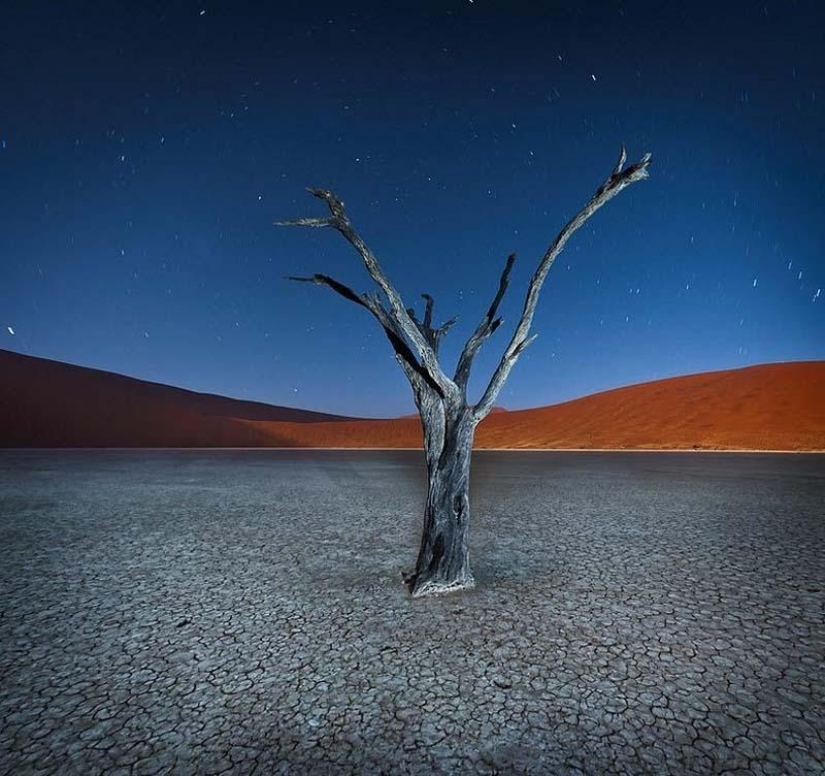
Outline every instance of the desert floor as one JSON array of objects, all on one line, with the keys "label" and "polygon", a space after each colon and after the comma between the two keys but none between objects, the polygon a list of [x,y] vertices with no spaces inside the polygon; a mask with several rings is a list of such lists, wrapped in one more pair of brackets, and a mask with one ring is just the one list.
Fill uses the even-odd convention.
[{"label": "desert floor", "polygon": [[477,589],[451,597],[410,601],[398,574],[414,562],[426,486],[420,452],[210,451],[0,451],[0,772],[4,774],[430,774],[723,774],[821,774],[825,766],[825,456],[477,452],[474,458],[471,540]]}]

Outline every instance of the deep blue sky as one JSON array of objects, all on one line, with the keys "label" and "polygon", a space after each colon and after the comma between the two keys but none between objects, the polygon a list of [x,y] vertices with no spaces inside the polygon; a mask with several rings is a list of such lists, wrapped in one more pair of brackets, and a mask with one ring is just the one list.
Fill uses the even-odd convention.
[{"label": "deep blue sky", "polygon": [[346,414],[388,417],[413,410],[409,388],[372,316],[324,288],[287,282],[283,276],[325,272],[365,292],[372,284],[352,249],[332,230],[276,229],[274,219],[323,214],[322,205],[303,191],[309,185],[335,189],[409,305],[424,291],[435,295],[437,319],[460,315],[442,350],[451,371],[462,344],[490,303],[507,253],[518,256],[504,305],[505,323],[480,354],[471,386],[478,397],[518,318],[529,278],[549,241],[609,172],[623,141],[632,160],[653,152],[651,178],[624,191],[576,235],[549,275],[533,325],[540,336],[517,364],[499,401],[510,409],[540,406],[628,383],[762,362],[825,358],[825,173],[825,59],[821,47],[825,11],[821,2],[421,2],[202,2],[5,3],[0,23],[0,347],[213,393]]}]

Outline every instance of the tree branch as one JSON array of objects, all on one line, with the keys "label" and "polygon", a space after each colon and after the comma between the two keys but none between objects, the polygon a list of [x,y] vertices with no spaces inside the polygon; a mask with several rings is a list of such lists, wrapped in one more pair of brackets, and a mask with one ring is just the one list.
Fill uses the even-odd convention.
[{"label": "tree branch", "polygon": [[509,285],[509,276],[515,260],[515,254],[511,253],[508,257],[500,279],[499,286],[495,297],[486,315],[466,343],[459,358],[454,378],[456,384],[462,392],[466,391],[473,360],[484,342],[500,325],[502,319],[496,319],[496,314],[501,301]]},{"label": "tree branch", "polygon": [[421,368],[427,371],[432,381],[439,386],[440,393],[445,396],[457,397],[458,393],[456,386],[444,373],[439,365],[435,351],[406,309],[399,293],[388,279],[374,255],[352,225],[346,213],[343,201],[329,190],[311,188],[307,190],[316,197],[325,201],[331,213],[330,218],[302,218],[279,222],[279,225],[319,227],[332,226],[354,247],[361,257],[367,270],[372,278],[385,294],[389,303],[389,309],[386,313],[391,316],[401,333],[412,343],[419,355]]},{"label": "tree branch", "polygon": [[316,218],[310,217],[306,218],[300,218],[273,222],[275,226],[292,226],[315,227],[320,228],[334,226],[334,222],[333,219],[327,218]]},{"label": "tree branch", "polygon": [[361,306],[368,307],[362,297],[347,286],[326,275],[317,273],[310,277],[303,277],[289,276],[285,279],[301,282],[308,282],[320,285],[326,285],[338,293],[345,298]]},{"label": "tree branch", "polygon": [[434,304],[434,300],[432,296],[428,294],[423,294],[420,296],[425,300],[426,306],[423,322],[424,328],[430,329],[432,325],[432,316]]},{"label": "tree branch", "polygon": [[[310,277],[287,276],[287,279],[300,282],[309,282],[318,285],[325,285],[347,299],[367,309],[374,315],[381,325],[410,381],[414,382],[413,374],[422,380],[440,395],[442,395],[439,387],[422,367],[410,349],[403,337],[396,329],[390,317],[383,308],[378,300],[366,295],[359,295],[349,287],[324,274],[317,273]],[[421,385],[412,387],[421,390]]]},{"label": "tree branch", "polygon": [[383,306],[377,295],[364,294],[362,298],[365,304],[379,322],[396,353],[396,357],[404,370],[412,386],[416,396],[426,394],[426,388],[431,389],[439,398],[444,399],[444,394],[440,387],[432,378],[428,371],[422,367],[405,340],[397,323]]},{"label": "tree branch", "polygon": [[422,298],[426,300],[426,306],[423,321],[418,321],[413,308],[408,308],[407,312],[437,356],[441,340],[449,330],[458,320],[457,316],[450,319],[437,328],[432,328],[432,320],[434,301],[432,297],[428,294],[422,294]]},{"label": "tree branch", "polygon": [[449,330],[458,320],[458,316],[454,316],[443,324],[442,326],[434,330],[433,331],[440,337],[446,334]]},{"label": "tree branch", "polygon": [[473,411],[473,422],[478,423],[490,412],[498,395],[518,357],[532,340],[528,335],[541,289],[551,266],[569,239],[594,213],[626,187],[649,177],[648,169],[652,158],[650,153],[645,154],[640,161],[624,169],[627,156],[623,145],[618,160],[611,173],[581,210],[564,227],[546,251],[529,285],[521,318],[511,339],[481,399]]}]

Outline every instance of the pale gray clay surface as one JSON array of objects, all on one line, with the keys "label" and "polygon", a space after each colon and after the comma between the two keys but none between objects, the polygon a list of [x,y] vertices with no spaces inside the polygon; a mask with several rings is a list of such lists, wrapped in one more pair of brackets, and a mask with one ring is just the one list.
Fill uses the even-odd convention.
[{"label": "pale gray clay surface", "polygon": [[411,599],[400,578],[417,553],[427,487],[422,452],[140,451],[0,452],[0,774],[704,774],[821,774],[825,768],[825,457],[815,456],[475,452],[472,471],[470,542],[476,589],[442,597]]}]

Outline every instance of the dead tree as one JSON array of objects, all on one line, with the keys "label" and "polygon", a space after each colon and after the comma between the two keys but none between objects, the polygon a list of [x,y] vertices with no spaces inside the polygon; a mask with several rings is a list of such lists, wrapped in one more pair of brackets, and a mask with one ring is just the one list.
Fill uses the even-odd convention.
[{"label": "dead tree", "polygon": [[361,294],[325,274],[288,279],[324,285],[371,313],[381,326],[411,386],[422,424],[429,484],[419,553],[414,571],[402,577],[413,597],[450,592],[474,586],[469,559],[468,542],[470,460],[475,429],[491,410],[513,366],[536,335],[529,333],[538,299],[549,269],[573,233],[582,226],[595,212],[626,187],[648,177],[651,154],[646,154],[640,161],[625,168],[626,154],[623,146],[616,166],[582,209],[563,228],[542,257],[530,283],[519,322],[480,400],[474,405],[468,404],[467,387],[473,362],[482,345],[503,323],[497,311],[507,289],[515,255],[508,256],[497,290],[489,309],[463,347],[453,377],[448,377],[438,359],[440,341],[457,319],[453,318],[437,328],[433,324],[433,297],[424,293],[425,306],[421,320],[405,304],[374,255],[349,220],[343,201],[329,190],[307,189],[326,203],[330,215],[282,221],[276,225],[334,228],[354,247],[379,290]]}]

